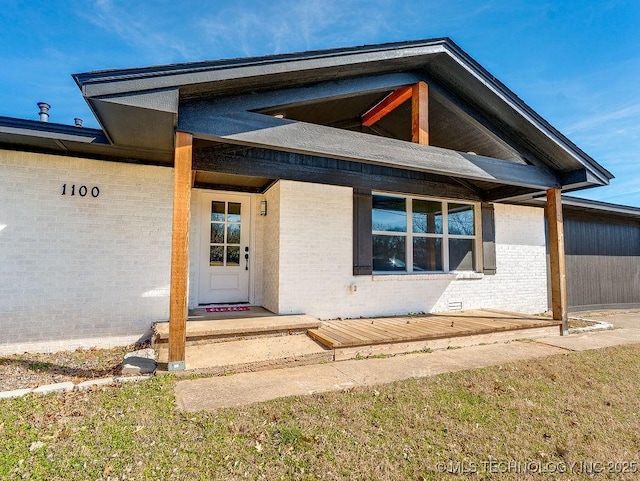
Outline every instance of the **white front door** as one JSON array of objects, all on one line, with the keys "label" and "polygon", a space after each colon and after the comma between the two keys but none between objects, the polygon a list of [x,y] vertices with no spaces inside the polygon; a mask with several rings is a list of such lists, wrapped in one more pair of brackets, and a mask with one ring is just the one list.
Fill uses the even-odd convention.
[{"label": "white front door", "polygon": [[211,193],[203,193],[202,197],[201,240],[199,299],[199,304],[223,303],[249,302],[249,282],[250,254],[249,250],[250,206],[250,196],[241,194]]}]

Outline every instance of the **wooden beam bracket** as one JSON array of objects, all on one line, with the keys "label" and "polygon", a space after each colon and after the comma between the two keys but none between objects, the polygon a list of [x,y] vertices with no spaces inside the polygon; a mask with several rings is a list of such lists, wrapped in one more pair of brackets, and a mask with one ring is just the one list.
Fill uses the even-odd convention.
[{"label": "wooden beam bracket", "polygon": [[368,127],[374,124],[408,100],[412,97],[412,86],[407,86],[396,89],[362,115],[361,118],[363,126]]}]

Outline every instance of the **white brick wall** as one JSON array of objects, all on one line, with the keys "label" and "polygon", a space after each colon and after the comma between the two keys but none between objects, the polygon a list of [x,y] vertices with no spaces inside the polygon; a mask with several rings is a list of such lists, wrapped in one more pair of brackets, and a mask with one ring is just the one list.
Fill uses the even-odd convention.
[{"label": "white brick wall", "polygon": [[[168,318],[173,169],[0,150],[0,353],[115,345],[135,341],[147,332],[152,322]],[[286,181],[279,181],[263,195],[253,197],[254,220],[252,297],[255,303],[280,314],[305,313],[322,318],[373,316],[447,310],[449,302],[461,301],[465,309],[488,307],[526,312],[540,312],[547,309],[546,265],[543,209],[496,204],[496,248],[498,272],[496,276],[476,275],[474,279],[458,279],[456,275],[352,276],[352,188]],[[192,191],[189,304],[198,304],[197,293],[200,227],[200,192]],[[100,187],[100,197],[60,195],[64,183]],[[268,216],[258,216],[260,199],[268,201]]]},{"label": "white brick wall", "polygon": [[267,217],[260,216],[260,201],[265,200],[265,196],[256,195],[252,197],[253,218],[255,221],[252,226],[252,237],[250,257],[250,267],[251,271],[250,284],[250,300],[256,305],[264,305],[263,289],[264,281],[264,265],[265,253],[264,234],[266,226]]},{"label": "white brick wall", "polygon": [[199,276],[201,259],[201,240],[202,230],[201,210],[200,212],[202,202],[201,195],[201,191],[197,189],[192,189],[191,195],[190,212],[189,243],[189,266],[188,289],[188,304],[189,308],[197,307],[199,302],[198,295]]},{"label": "white brick wall", "polygon": [[348,291],[352,276],[352,188],[286,181],[280,181],[280,227],[279,312],[283,314],[302,313],[324,317],[342,316],[352,298]]},{"label": "white brick wall", "polygon": [[[0,352],[14,352],[18,350],[47,350],[92,345],[109,345],[139,338],[148,331],[152,322],[167,319],[170,266],[172,196],[173,169],[0,150],[0,315]],[[66,182],[68,194],[70,184],[100,187],[99,197],[61,196],[62,186]]]},{"label": "white brick wall", "polygon": [[497,271],[495,276],[485,276],[480,280],[463,280],[450,284],[434,307],[436,311],[447,310],[449,300],[462,300],[464,309],[477,308],[491,308],[528,313],[540,313],[547,310],[547,276],[544,210],[543,208],[495,204],[496,250]]},{"label": "white brick wall", "polygon": [[[462,279],[454,274],[371,276],[352,276],[352,192],[351,188],[287,181],[280,181],[280,206],[279,251],[278,313],[305,313],[322,318],[373,316],[447,310],[450,301],[461,301],[464,309],[489,307],[531,313],[547,310],[546,266],[543,210],[539,208],[502,205],[496,205],[496,234],[497,276],[476,275],[471,279]],[[265,284],[265,300],[274,288]],[[350,292],[353,284],[357,285],[357,293]],[[265,242],[273,234],[265,233]],[[270,209],[269,216],[275,215],[275,209]],[[265,270],[269,264],[265,259]]]},{"label": "white brick wall", "polygon": [[268,213],[266,217],[259,218],[258,222],[262,224],[261,229],[263,234],[262,242],[257,245],[257,248],[262,250],[262,290],[263,306],[275,313],[280,313],[280,267],[283,266],[280,260],[281,226],[281,186],[286,183],[281,181],[272,186],[265,194],[264,198],[267,202]]}]

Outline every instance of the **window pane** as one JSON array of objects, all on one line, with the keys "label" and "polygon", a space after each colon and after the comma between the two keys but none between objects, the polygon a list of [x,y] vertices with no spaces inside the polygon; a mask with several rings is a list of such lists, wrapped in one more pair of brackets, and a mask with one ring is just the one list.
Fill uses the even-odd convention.
[{"label": "window pane", "polygon": [[240,244],[240,224],[227,224],[227,244]]},{"label": "window pane", "polygon": [[373,271],[406,271],[406,239],[402,236],[391,236],[373,235]]},{"label": "window pane", "polygon": [[232,203],[231,201],[228,205],[228,210],[229,208],[227,220],[229,222],[240,222],[241,218],[241,204],[239,203]]},{"label": "window pane", "polygon": [[211,223],[211,243],[221,244],[224,243],[224,224],[220,223]]},{"label": "window pane", "polygon": [[373,195],[372,226],[374,231],[406,232],[407,225],[406,204],[405,199],[393,197]]},{"label": "window pane", "polygon": [[474,239],[449,239],[449,266],[450,270],[473,270],[474,262]]},{"label": "window pane", "polygon": [[456,204],[450,203],[448,206],[448,233],[455,235],[475,235],[474,220],[474,208],[472,205],[462,204]]},{"label": "window pane", "polygon": [[240,257],[240,247],[238,246],[228,246],[227,249],[227,261],[226,265],[229,266],[237,266],[239,265]]},{"label": "window pane", "polygon": [[210,246],[210,266],[222,266],[224,257],[224,246]]},{"label": "window pane", "polygon": [[412,204],[412,216],[413,232],[420,233],[432,233],[441,234],[443,233],[442,212],[442,204],[439,202],[413,199]]},{"label": "window pane", "polygon": [[438,238],[413,238],[413,267],[414,271],[443,271],[442,258],[442,239]]},{"label": "window pane", "polygon": [[225,203],[217,201],[212,201],[211,212],[211,221],[224,221],[225,209]]}]

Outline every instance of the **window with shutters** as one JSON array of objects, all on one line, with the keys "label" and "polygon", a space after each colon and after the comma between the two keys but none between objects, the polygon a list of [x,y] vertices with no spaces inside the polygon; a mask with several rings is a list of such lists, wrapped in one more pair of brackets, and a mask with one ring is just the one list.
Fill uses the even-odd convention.
[{"label": "window with shutters", "polygon": [[389,272],[402,273],[472,271],[478,268],[477,253],[479,249],[478,242],[479,208],[473,203],[378,193],[372,195],[372,263],[373,271],[379,273]]}]

